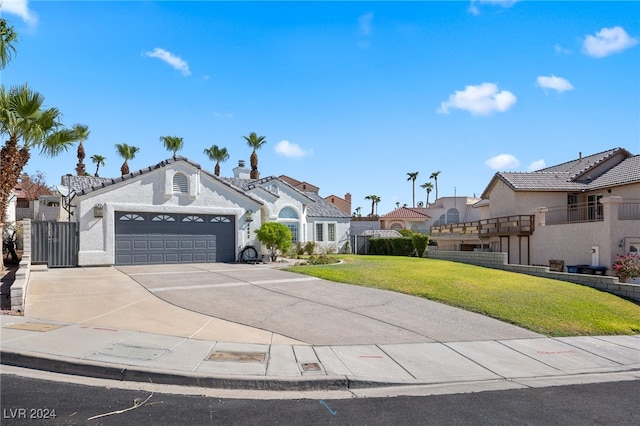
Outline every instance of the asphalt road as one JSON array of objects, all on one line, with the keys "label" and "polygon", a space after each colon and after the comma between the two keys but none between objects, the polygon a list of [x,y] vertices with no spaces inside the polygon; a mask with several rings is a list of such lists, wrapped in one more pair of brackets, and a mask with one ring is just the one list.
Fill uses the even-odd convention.
[{"label": "asphalt road", "polygon": [[298,399],[276,400],[234,399],[206,396],[159,393],[57,382],[3,373],[0,377],[2,425],[218,425],[275,425],[279,424],[338,425],[515,425],[640,425],[640,411],[638,407],[640,381],[634,381],[464,394],[414,397],[331,399]]}]

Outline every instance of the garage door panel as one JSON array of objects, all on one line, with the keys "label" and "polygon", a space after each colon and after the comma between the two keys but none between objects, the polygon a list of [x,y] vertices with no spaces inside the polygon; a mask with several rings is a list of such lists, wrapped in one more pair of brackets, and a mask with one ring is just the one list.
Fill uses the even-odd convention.
[{"label": "garage door panel", "polygon": [[150,213],[116,212],[116,237],[115,252],[116,264],[148,264],[171,263],[215,262],[235,262],[235,220],[233,216]]}]

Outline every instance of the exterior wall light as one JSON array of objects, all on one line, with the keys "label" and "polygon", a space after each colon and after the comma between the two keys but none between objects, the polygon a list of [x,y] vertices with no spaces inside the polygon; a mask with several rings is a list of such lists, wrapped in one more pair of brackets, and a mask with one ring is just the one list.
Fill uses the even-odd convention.
[{"label": "exterior wall light", "polygon": [[245,214],[245,222],[250,223],[253,221],[253,212],[248,210]]},{"label": "exterior wall light", "polygon": [[103,216],[103,204],[96,204],[93,209],[93,212],[94,218],[102,218]]}]

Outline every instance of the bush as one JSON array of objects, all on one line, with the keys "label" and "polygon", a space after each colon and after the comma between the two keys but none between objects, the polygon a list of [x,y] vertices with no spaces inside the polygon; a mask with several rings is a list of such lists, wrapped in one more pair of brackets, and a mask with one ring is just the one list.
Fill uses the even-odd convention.
[{"label": "bush", "polygon": [[413,233],[414,232],[408,229],[402,229],[398,231],[403,237],[411,237]]},{"label": "bush", "polygon": [[636,278],[640,276],[640,254],[631,254],[627,255],[618,255],[612,267],[616,275],[623,281]]},{"label": "bush", "polygon": [[428,235],[419,233],[414,233],[411,237],[414,249],[416,250],[416,255],[419,257],[423,257],[425,251],[427,247],[429,240]]},{"label": "bush", "polygon": [[304,247],[304,252],[305,252],[309,255],[313,255],[315,251],[316,247],[316,243],[311,241],[307,241]]},{"label": "bush", "polygon": [[304,248],[301,242],[296,242],[295,249],[294,248],[295,254],[295,255],[300,256],[304,254]]},{"label": "bush", "polygon": [[394,238],[371,238],[369,241],[369,254],[380,255],[407,256],[411,256],[414,250],[412,239],[408,237],[398,237]]},{"label": "bush", "polygon": [[283,224],[275,222],[268,222],[263,224],[259,229],[255,230],[258,240],[265,245],[269,251],[272,263],[277,260],[278,252],[283,253],[287,253],[291,248],[292,244],[291,240],[292,236],[291,232],[287,226]]}]

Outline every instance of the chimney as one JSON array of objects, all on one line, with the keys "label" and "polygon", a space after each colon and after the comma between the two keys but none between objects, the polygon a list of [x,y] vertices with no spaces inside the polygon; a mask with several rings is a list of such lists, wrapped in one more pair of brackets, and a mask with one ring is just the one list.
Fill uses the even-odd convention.
[{"label": "chimney", "polygon": [[345,198],[346,201],[351,202],[351,195],[350,193],[346,193],[344,198]]},{"label": "chimney", "polygon": [[245,167],[245,161],[243,160],[239,160],[238,163],[238,167],[234,168],[233,170],[234,178],[247,179],[251,178],[250,177],[250,170]]},{"label": "chimney", "polygon": [[581,163],[582,159],[582,152],[579,152],[579,160]]}]

